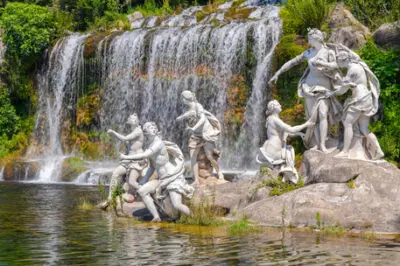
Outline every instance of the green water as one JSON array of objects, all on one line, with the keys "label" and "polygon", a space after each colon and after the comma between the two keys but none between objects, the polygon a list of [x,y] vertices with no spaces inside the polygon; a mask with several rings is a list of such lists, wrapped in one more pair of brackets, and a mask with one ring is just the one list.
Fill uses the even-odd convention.
[{"label": "green water", "polygon": [[116,217],[111,214],[96,209],[84,210],[78,208],[84,198],[94,202],[101,197],[96,187],[4,182],[0,182],[0,265],[400,265],[400,243],[393,240],[377,240],[371,243],[360,238],[344,237],[328,237],[313,233],[272,230],[254,234],[232,236],[225,228],[215,228],[184,226],[169,224],[156,225],[147,223],[137,223],[133,219]]}]

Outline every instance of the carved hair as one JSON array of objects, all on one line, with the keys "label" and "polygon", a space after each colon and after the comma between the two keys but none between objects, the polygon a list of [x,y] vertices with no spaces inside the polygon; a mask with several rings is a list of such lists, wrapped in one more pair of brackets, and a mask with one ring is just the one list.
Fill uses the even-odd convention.
[{"label": "carved hair", "polygon": [[312,39],[320,40],[318,41],[323,42],[326,37],[326,34],[323,32],[315,28],[311,29],[312,28],[308,28],[308,36],[314,38]]},{"label": "carved hair", "polygon": [[143,126],[143,131],[147,133],[150,131],[148,131],[150,127],[154,127],[156,131],[155,135],[159,136],[160,134],[159,130],[158,132],[158,128],[156,124],[157,123],[150,121],[152,122],[146,122]]},{"label": "carved hair", "polygon": [[186,90],[182,92],[181,95],[183,98],[189,101],[193,102],[197,102],[195,94],[193,92]]},{"label": "carved hair", "polygon": [[361,58],[354,52],[350,50],[350,49],[343,45],[339,45],[336,52],[337,53],[336,58],[337,56],[337,60],[349,60],[349,62],[357,63],[361,61]]},{"label": "carved hair", "polygon": [[276,100],[272,100],[268,103],[267,107],[267,111],[266,114],[269,115],[273,113],[280,105],[280,103]]}]

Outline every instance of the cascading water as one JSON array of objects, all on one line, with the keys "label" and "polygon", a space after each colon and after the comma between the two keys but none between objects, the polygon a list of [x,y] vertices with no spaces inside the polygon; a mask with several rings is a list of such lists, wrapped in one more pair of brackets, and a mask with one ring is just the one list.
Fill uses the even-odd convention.
[{"label": "cascading water", "polygon": [[36,118],[33,142],[34,142],[27,154],[28,157],[36,157],[40,164],[40,170],[37,177],[39,181],[44,182],[59,181],[58,178],[60,174],[62,161],[65,157],[62,147],[61,140],[61,131],[63,120],[65,113],[75,105],[80,83],[80,77],[83,73],[83,45],[87,37],[86,35],[73,34],[59,40],[51,52],[47,64],[38,75],[39,106],[39,110]]},{"label": "cascading water", "polygon": [[[222,156],[221,164],[224,169],[254,169],[254,157],[262,141],[266,100],[268,96],[267,82],[269,78],[272,55],[281,33],[281,23],[278,6],[270,6],[252,7],[248,20],[224,20],[225,9],[205,17],[199,24],[195,15],[202,7],[193,7],[183,11],[180,15],[170,17],[160,23],[153,19],[142,19],[131,24],[142,27],[131,31],[114,33],[104,36],[96,44],[92,55],[83,57],[85,42],[89,36],[75,34],[61,39],[52,50],[47,65],[38,76],[40,109],[36,121],[35,134],[36,144],[31,146],[40,147],[39,157],[46,158],[39,175],[41,181],[50,181],[57,177],[57,173],[63,154],[61,140],[61,129],[66,113],[74,113],[78,97],[83,95],[94,83],[101,88],[101,102],[99,107],[96,131],[105,132],[109,127],[125,133],[127,117],[134,112],[138,113],[141,121],[155,121],[162,132],[163,138],[177,143],[186,152],[188,137],[185,132],[183,123],[178,123],[174,120],[184,111],[179,96],[184,89],[196,92],[198,100],[208,110],[216,115],[223,125],[221,140]],[[94,33],[87,42],[93,42]],[[115,141],[117,149],[120,142]],[[83,174],[80,179],[85,179]]]},{"label": "cascading water", "polygon": [[[255,154],[262,138],[263,130],[267,80],[269,76],[271,60],[274,48],[279,41],[281,22],[278,15],[279,8],[272,6],[256,8],[250,15],[251,20],[244,22],[234,22],[218,27],[213,26],[208,23],[192,25],[190,13],[186,12],[178,19],[172,17],[160,24],[171,26],[164,28],[138,29],[113,37],[111,41],[102,42],[98,50],[97,58],[101,60],[102,81],[104,92],[102,107],[101,129],[105,130],[110,127],[118,127],[121,131],[129,114],[136,112],[140,115],[141,121],[155,121],[161,130],[164,138],[177,142],[183,150],[187,150],[187,137],[184,133],[184,125],[175,122],[175,118],[183,112],[179,97],[183,90],[195,91],[199,101],[221,121],[226,121],[229,93],[234,94],[232,80],[242,76],[249,60],[255,60],[254,74],[249,87],[250,93],[244,115],[244,123],[240,133],[229,132],[229,122],[225,124],[222,139],[222,167],[231,169],[235,166],[241,168],[252,168]],[[185,21],[191,26],[180,28]],[[192,9],[193,13],[199,9]]]}]

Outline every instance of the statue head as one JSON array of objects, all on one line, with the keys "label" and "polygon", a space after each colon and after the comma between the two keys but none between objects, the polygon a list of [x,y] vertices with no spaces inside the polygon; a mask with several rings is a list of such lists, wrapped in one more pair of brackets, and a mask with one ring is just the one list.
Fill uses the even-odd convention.
[{"label": "statue head", "polygon": [[181,96],[183,103],[187,105],[188,104],[192,102],[196,102],[196,97],[194,93],[190,91],[186,90],[181,93]]},{"label": "statue head", "polygon": [[143,133],[148,136],[154,136],[159,135],[158,127],[157,126],[155,122],[146,122],[143,126]]},{"label": "statue head", "polygon": [[354,62],[352,63],[357,63],[361,61],[361,58],[355,53],[348,48],[342,45],[341,45],[336,53],[336,57],[337,63],[339,67],[348,67],[349,63]]},{"label": "statue head", "polygon": [[274,113],[280,113],[282,110],[280,103],[276,100],[272,100],[268,103],[267,108],[266,114],[269,115],[273,114]]},{"label": "statue head", "polygon": [[312,46],[315,42],[322,43],[323,43],[326,36],[327,35],[323,32],[319,30],[314,28],[312,29],[309,28],[308,31],[308,41]]},{"label": "statue head", "polygon": [[137,114],[135,113],[133,114],[128,117],[127,124],[134,125],[138,125],[139,123],[139,119]]}]

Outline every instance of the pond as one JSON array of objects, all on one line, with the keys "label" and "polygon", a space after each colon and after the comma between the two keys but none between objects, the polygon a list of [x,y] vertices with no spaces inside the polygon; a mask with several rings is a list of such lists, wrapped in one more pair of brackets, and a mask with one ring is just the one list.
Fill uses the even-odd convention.
[{"label": "pond", "polygon": [[118,217],[109,212],[104,212],[97,209],[85,210],[78,208],[84,198],[93,202],[100,200],[101,194],[97,187],[80,186],[61,184],[45,184],[6,182],[0,182],[0,265],[41,265],[45,264],[58,265],[220,265],[377,265],[400,265],[400,241],[384,239],[368,241],[358,237],[329,237],[316,233],[274,229],[266,229],[260,233],[232,235],[224,228],[203,227],[171,224],[157,224],[138,222],[134,219]]}]

